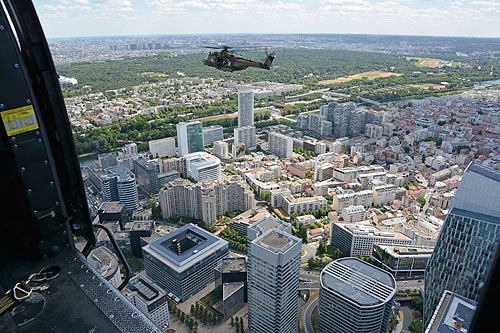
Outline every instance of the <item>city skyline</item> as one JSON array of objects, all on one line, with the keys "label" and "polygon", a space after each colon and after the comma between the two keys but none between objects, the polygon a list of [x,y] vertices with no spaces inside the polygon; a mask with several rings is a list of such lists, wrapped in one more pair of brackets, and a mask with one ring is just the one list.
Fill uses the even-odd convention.
[{"label": "city skyline", "polygon": [[110,0],[102,1],[80,0],[72,2],[65,0],[34,1],[46,35],[50,38],[65,37],[115,36],[165,34],[269,33],[319,33],[364,34],[415,35],[469,37],[499,37],[500,25],[500,1],[426,1],[412,0],[399,2],[362,0],[349,1],[339,0],[323,0],[307,2],[301,0],[264,2],[260,0],[238,1],[229,3],[199,0],[183,1],[162,0],[145,2],[141,1],[122,1]]}]

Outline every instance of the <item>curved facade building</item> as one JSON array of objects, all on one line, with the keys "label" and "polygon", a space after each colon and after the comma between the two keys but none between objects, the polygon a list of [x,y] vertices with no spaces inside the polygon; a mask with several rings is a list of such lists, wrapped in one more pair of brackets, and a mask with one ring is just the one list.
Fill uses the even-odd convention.
[{"label": "curved facade building", "polygon": [[106,202],[119,201],[124,206],[126,211],[132,211],[138,208],[138,196],[135,175],[130,170],[123,168],[106,169],[106,174],[102,178],[101,183],[103,199]]},{"label": "curved facade building", "polygon": [[349,257],[336,260],[328,264],[320,274],[320,289],[318,311],[318,329],[324,333],[356,333],[360,332],[369,333],[386,333],[387,329],[393,300],[396,290],[396,283],[392,274],[356,258]]},{"label": "curved facade building", "polygon": [[118,194],[120,203],[124,206],[126,211],[131,211],[135,210],[138,206],[138,196],[136,182],[134,175],[130,172],[127,177],[122,178],[118,179],[117,184]]}]

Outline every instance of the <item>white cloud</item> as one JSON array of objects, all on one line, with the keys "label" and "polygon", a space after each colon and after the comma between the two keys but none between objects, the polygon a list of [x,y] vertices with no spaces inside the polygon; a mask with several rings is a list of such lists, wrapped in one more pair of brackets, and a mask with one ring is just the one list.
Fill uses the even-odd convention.
[{"label": "white cloud", "polygon": [[[42,20],[48,18],[52,22],[64,22],[55,25],[63,35],[79,26],[86,26],[86,20],[91,19],[96,29],[107,31],[107,24],[113,22],[116,31],[122,25],[124,33],[133,34],[133,29],[140,31],[150,30],[149,33],[175,33],[260,32],[274,33],[287,32],[379,33],[398,34],[468,35],[500,35],[499,1],[489,0],[457,0],[446,3],[440,0],[270,0],[34,0]],[[135,28],[126,22],[136,21]],[[88,34],[86,29],[79,34]]]}]

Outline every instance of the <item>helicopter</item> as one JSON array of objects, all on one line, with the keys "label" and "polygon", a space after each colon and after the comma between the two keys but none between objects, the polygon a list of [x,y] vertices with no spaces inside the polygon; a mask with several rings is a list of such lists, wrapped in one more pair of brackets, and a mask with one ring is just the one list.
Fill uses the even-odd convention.
[{"label": "helicopter", "polygon": [[205,48],[221,50],[219,51],[210,52],[207,56],[203,61],[203,64],[224,71],[234,72],[235,71],[244,70],[249,67],[253,67],[270,70],[275,57],[274,53],[269,54],[268,55],[266,51],[266,58],[261,62],[255,61],[248,59],[244,59],[243,56],[235,52],[229,50],[235,49],[233,47],[225,46],[218,47],[210,46],[204,46]]}]

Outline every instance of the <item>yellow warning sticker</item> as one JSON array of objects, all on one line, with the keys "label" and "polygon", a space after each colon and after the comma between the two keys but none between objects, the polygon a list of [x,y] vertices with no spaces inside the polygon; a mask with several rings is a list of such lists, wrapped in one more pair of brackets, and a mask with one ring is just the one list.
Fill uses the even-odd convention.
[{"label": "yellow warning sticker", "polygon": [[34,106],[30,105],[1,112],[0,112],[2,120],[8,136],[11,136],[20,134],[37,129],[39,128],[33,107]]}]

